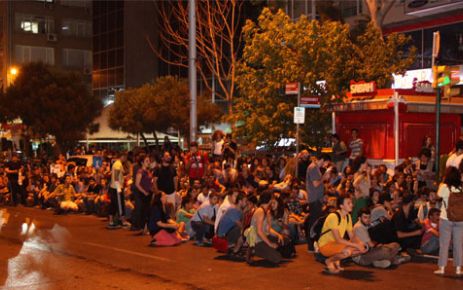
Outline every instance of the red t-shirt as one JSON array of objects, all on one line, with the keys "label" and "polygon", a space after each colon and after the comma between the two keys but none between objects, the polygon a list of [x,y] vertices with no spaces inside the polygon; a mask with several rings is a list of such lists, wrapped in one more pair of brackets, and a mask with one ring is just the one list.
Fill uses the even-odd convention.
[{"label": "red t-shirt", "polygon": [[197,152],[194,154],[188,153],[185,158],[185,164],[190,164],[190,167],[188,173],[190,178],[197,179],[202,178],[204,175],[207,164],[209,163],[207,154],[201,152]]}]

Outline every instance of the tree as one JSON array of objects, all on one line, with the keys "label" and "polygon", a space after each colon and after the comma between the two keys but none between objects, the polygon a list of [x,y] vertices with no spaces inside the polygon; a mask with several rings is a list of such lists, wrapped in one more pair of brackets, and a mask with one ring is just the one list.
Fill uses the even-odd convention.
[{"label": "tree", "polygon": [[[303,94],[320,98],[322,109],[334,101],[339,103],[347,91],[351,80],[379,80],[380,86],[384,85],[393,72],[400,72],[413,62],[413,50],[406,54],[401,46],[406,42],[406,38],[394,34],[384,41],[374,26],[369,27],[369,32],[359,39],[358,43],[352,41],[348,25],[331,21],[310,21],[302,15],[295,23],[281,10],[273,14],[269,9],[264,9],[256,24],[249,20],[244,28],[245,47],[242,60],[238,65],[237,84],[240,95],[234,100],[234,112],[229,119],[236,127],[236,134],[249,141],[259,142],[265,140],[269,146],[282,138],[295,137],[295,126],[292,119],[296,96],[285,96],[283,92],[285,84],[293,82],[301,82],[305,88]],[[310,109],[306,114],[306,122],[303,128],[301,137],[303,141],[313,145],[320,144],[322,137],[329,129],[330,116],[323,110]],[[375,44],[377,49],[383,52],[374,52]]]},{"label": "tree", "polygon": [[77,140],[82,139],[87,130],[94,127],[93,120],[100,114],[102,107],[102,101],[91,95],[88,87],[79,74],[60,71],[49,67],[41,63],[31,63],[23,66],[20,73],[12,85],[8,87],[5,94],[0,95],[0,107],[8,108],[6,117],[10,120],[20,118],[25,126],[34,134],[39,137],[50,135],[54,136],[60,149],[69,149]]},{"label": "tree", "polygon": [[386,16],[396,2],[396,0],[364,0],[370,14],[371,22],[380,32],[381,34],[383,24]]},{"label": "tree", "polygon": [[[235,93],[236,67],[241,40],[240,21],[240,14],[244,1],[234,0],[198,0],[196,6],[196,36],[197,58],[196,67],[205,87],[212,92],[210,77],[214,76],[219,88],[215,93],[230,103]],[[188,68],[188,37],[189,33],[188,12],[188,1],[157,1],[159,13],[159,29],[160,37],[159,46],[155,45],[149,38],[147,39],[154,53],[163,61],[169,64],[185,68]]]},{"label": "tree", "polygon": [[[115,102],[110,112],[110,118],[109,123],[111,128],[135,134],[139,132],[147,145],[144,133],[152,133],[158,145],[156,132],[165,132],[171,127],[179,131],[183,134],[187,133],[189,129],[189,108],[190,104],[189,95],[188,84],[186,80],[171,76],[167,76],[159,78],[152,83],[148,83],[138,88],[134,88],[119,92],[116,96]],[[198,102],[198,122],[200,125],[210,123],[216,121],[219,117],[219,110],[217,106],[209,101],[207,97],[200,96]]]},{"label": "tree", "polygon": [[381,32],[371,21],[367,27],[366,31],[353,40],[356,47],[357,65],[355,80],[375,81],[379,88],[383,88],[390,87],[393,80],[392,73],[398,74],[402,74],[413,64],[416,53],[416,47],[409,46],[410,38],[402,34],[396,33],[392,33],[382,38]]}]

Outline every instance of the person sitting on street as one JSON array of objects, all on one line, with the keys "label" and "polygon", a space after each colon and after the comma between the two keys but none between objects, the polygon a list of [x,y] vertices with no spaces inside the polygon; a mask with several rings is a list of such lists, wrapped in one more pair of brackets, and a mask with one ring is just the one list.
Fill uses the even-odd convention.
[{"label": "person sitting on street", "polygon": [[63,184],[58,185],[56,189],[52,192],[49,198],[53,198],[57,200],[58,206],[57,213],[60,213],[69,211],[78,212],[78,205],[74,201],[75,191],[73,186],[71,182],[72,180],[71,175],[66,175]]},{"label": "person sitting on street", "polygon": [[242,212],[246,205],[246,200],[245,196],[241,191],[236,195],[229,195],[229,200],[230,204],[228,208],[224,213],[218,225],[217,232],[217,236],[221,238],[225,238],[227,240],[228,246],[232,255],[237,255],[243,243],[242,234]]},{"label": "person sitting on street", "polygon": [[415,254],[420,248],[422,235],[422,228],[417,217],[417,211],[413,205],[413,195],[407,193],[403,196],[402,203],[398,211],[395,212],[393,216],[392,221],[394,225],[397,232],[397,236],[400,244],[403,251],[411,252],[411,254]]},{"label": "person sitting on street", "polygon": [[270,209],[273,199],[273,193],[269,190],[264,190],[260,195],[258,208],[254,212],[251,222],[251,226],[245,231],[246,240],[249,246],[246,260],[248,264],[252,264],[252,258],[253,254],[270,262],[274,265],[278,265],[283,258],[277,249],[283,241],[282,236],[274,232],[271,226]]},{"label": "person sitting on street", "polygon": [[434,255],[438,254],[439,250],[439,228],[440,210],[435,208],[431,208],[428,214],[428,218],[423,221],[424,232],[421,243],[421,250],[423,254],[429,254]]},{"label": "person sitting on street", "polygon": [[394,242],[386,244],[381,244],[372,240],[368,232],[368,228],[371,224],[370,215],[370,210],[367,208],[361,208],[358,215],[359,219],[358,221],[354,226],[353,230],[356,238],[365,245],[368,250],[367,252],[361,255],[354,257],[353,261],[358,264],[364,266],[372,265],[377,268],[387,268],[393,264],[400,264],[402,261],[398,254],[400,250],[400,246],[398,243]]},{"label": "person sitting on street", "polygon": [[200,246],[204,246],[204,242],[208,242],[213,237],[215,216],[217,211],[217,204],[219,200],[218,196],[215,192],[211,192],[208,198],[203,202],[194,215],[191,220],[191,226],[195,233],[196,245]]},{"label": "person sitting on street", "polygon": [[[335,212],[328,215],[323,225],[321,233],[322,233],[318,241],[319,252],[328,259],[325,260],[327,274],[337,274],[344,270],[340,264],[341,260],[357,255],[365,253],[366,249],[363,244],[356,241],[354,239],[352,220],[350,213],[353,207],[351,195],[344,195],[339,196],[338,203],[338,210]],[[343,238],[346,233],[349,235],[349,241]]]},{"label": "person sitting on street", "polygon": [[168,203],[166,193],[160,192],[154,195],[153,201],[153,205],[151,209],[149,222],[148,226],[152,239],[149,246],[172,246],[177,245],[184,241],[188,240],[189,238],[185,233],[185,223],[178,223],[171,219],[167,213],[166,207]]}]

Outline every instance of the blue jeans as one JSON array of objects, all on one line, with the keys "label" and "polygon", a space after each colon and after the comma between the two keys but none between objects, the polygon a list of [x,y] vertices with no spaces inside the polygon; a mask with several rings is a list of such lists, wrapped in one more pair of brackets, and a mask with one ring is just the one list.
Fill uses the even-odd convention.
[{"label": "blue jeans", "polygon": [[439,249],[439,237],[435,236],[432,236],[430,239],[421,245],[421,251],[425,254],[433,254],[438,253]]}]

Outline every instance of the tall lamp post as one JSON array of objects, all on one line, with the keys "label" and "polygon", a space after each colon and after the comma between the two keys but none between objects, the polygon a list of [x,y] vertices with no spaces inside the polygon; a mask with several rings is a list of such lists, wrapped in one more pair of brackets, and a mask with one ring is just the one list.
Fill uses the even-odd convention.
[{"label": "tall lamp post", "polygon": [[197,83],[196,60],[196,19],[195,0],[189,0],[189,78],[190,100],[190,142],[196,141],[197,123]]}]

